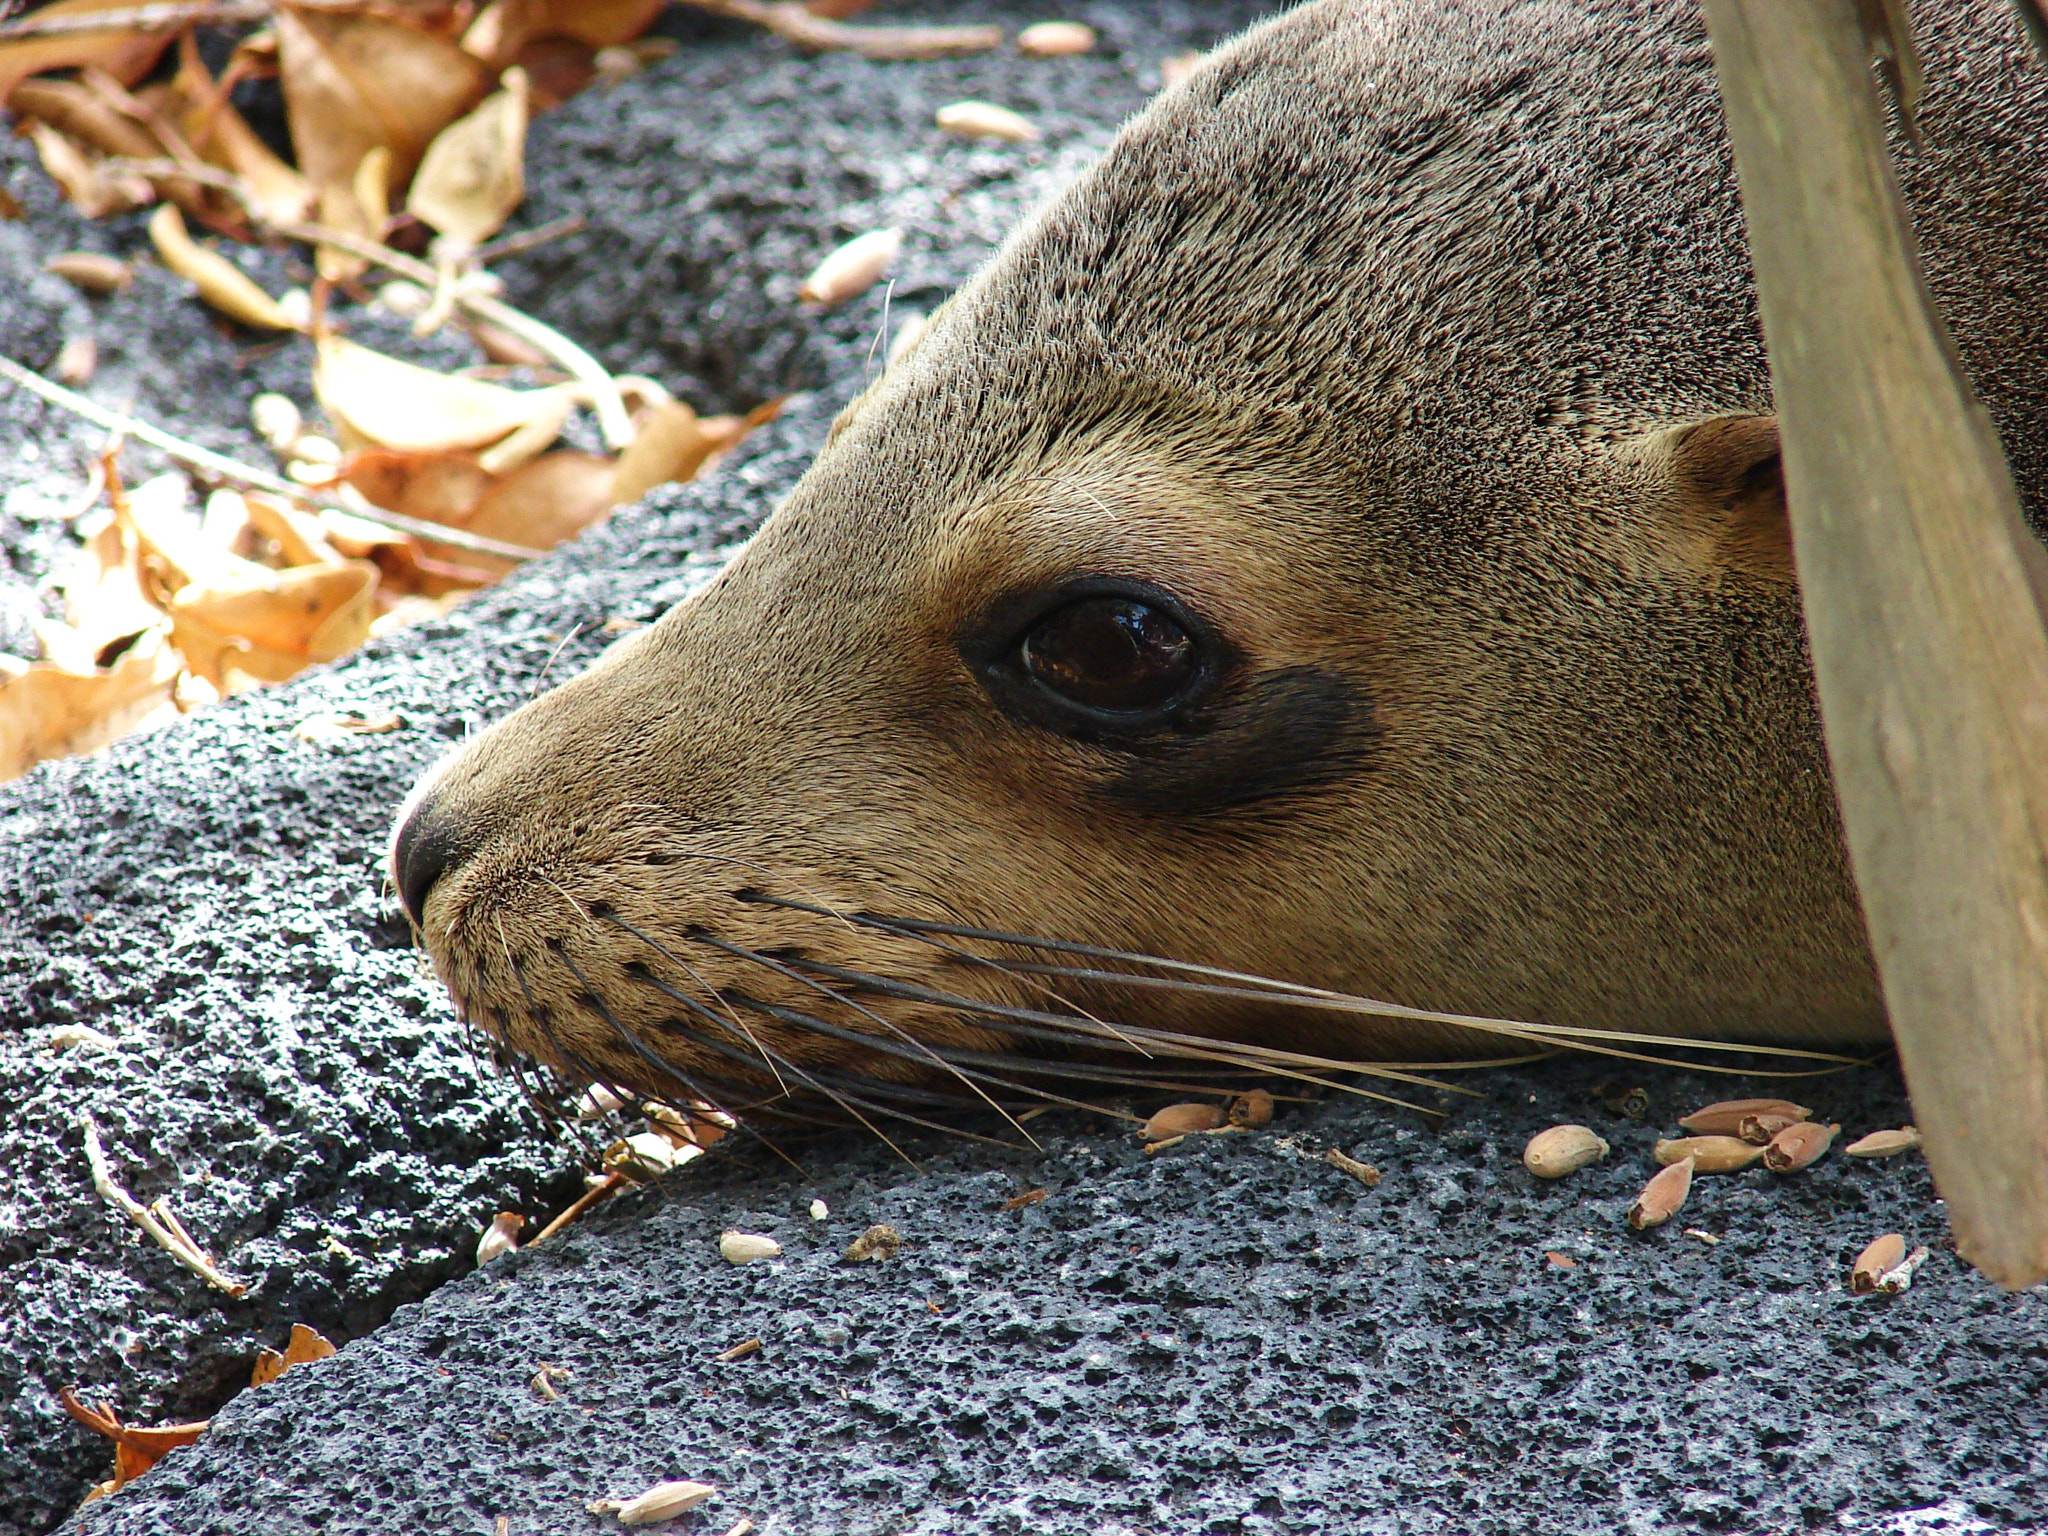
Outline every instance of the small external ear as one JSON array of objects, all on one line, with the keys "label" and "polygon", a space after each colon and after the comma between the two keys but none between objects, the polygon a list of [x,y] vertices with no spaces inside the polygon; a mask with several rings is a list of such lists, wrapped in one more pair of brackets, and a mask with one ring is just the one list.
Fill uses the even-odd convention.
[{"label": "small external ear", "polygon": [[1660,524],[1653,534],[1663,563],[1711,582],[1728,577],[1784,583],[1796,580],[1775,416],[1729,414],[1653,432],[1628,444],[1622,454],[1651,471],[1663,486],[1651,514]]}]

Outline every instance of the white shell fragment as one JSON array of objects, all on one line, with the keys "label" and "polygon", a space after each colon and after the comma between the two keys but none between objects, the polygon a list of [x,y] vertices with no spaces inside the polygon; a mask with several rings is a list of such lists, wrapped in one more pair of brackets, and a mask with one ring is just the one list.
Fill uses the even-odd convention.
[{"label": "white shell fragment", "polygon": [[1053,57],[1087,53],[1094,48],[1097,39],[1094,29],[1082,23],[1066,21],[1050,21],[1029,26],[1019,33],[1016,42],[1019,51],[1030,57]]},{"label": "white shell fragment", "polygon": [[829,1209],[826,1202],[821,1199],[815,1199],[809,1205],[808,1212],[811,1219],[815,1221],[824,1221],[829,1215]]},{"label": "white shell fragment", "polygon": [[799,289],[799,297],[807,302],[828,306],[841,304],[873,287],[894,261],[902,248],[903,234],[900,228],[890,227],[860,235],[834,250],[805,278]]},{"label": "white shell fragment", "polygon": [[476,1251],[476,1265],[481,1268],[500,1256],[518,1249],[517,1237],[526,1222],[524,1216],[515,1212],[500,1212],[482,1232]]},{"label": "white shell fragment", "polygon": [[968,100],[950,104],[939,109],[935,115],[937,127],[962,137],[994,139],[1012,142],[1034,142],[1043,137],[1038,127],[1022,115],[1003,107],[983,101]]},{"label": "white shell fragment", "polygon": [[764,1235],[727,1230],[719,1240],[719,1252],[730,1264],[737,1265],[780,1257],[782,1250],[780,1243]]}]

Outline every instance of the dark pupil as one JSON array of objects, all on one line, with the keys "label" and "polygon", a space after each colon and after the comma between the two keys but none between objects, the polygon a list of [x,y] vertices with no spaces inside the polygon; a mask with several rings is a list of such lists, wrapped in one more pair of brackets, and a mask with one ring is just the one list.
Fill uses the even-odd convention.
[{"label": "dark pupil", "polygon": [[1195,668],[1194,643],[1182,629],[1158,609],[1125,598],[1099,597],[1078,602],[1047,616],[1027,635],[1022,650],[1022,661],[1029,674],[1044,687],[1076,703],[1103,710],[1128,711],[1157,707],[1171,699],[1187,682]]}]

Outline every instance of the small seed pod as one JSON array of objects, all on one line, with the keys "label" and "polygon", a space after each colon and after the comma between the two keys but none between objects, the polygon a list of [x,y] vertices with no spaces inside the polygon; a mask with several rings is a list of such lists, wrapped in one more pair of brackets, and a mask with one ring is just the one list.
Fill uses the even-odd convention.
[{"label": "small seed pod", "polygon": [[1213,1130],[1223,1123],[1223,1113],[1214,1105],[1203,1103],[1182,1103],[1167,1106],[1157,1112],[1145,1123],[1142,1135],[1147,1142],[1156,1142],[1192,1133]]},{"label": "small seed pod", "polygon": [[846,242],[826,256],[803,281],[797,293],[802,300],[824,306],[839,305],[867,291],[883,276],[901,251],[904,235],[900,228],[892,227],[871,231]]},{"label": "small seed pod", "polygon": [[1230,1125],[1246,1128],[1259,1128],[1271,1123],[1274,1113],[1274,1098],[1264,1089],[1255,1089],[1233,1099],[1228,1107],[1227,1120]]},{"label": "small seed pod", "polygon": [[614,1513],[623,1525],[648,1524],[669,1519],[692,1508],[713,1496],[719,1491],[716,1486],[687,1480],[677,1480],[657,1484],[629,1501],[598,1500],[589,1505],[592,1513]]},{"label": "small seed pod", "polygon": [[1804,1169],[1824,1155],[1840,1130],[1839,1123],[1824,1126],[1811,1122],[1798,1122],[1781,1129],[1761,1154],[1764,1166],[1777,1173],[1790,1173]]},{"label": "small seed pod", "polygon": [[1669,1220],[1683,1205],[1689,1193],[1694,1169],[1694,1159],[1687,1157],[1665,1168],[1648,1183],[1627,1212],[1627,1221],[1632,1228],[1643,1230],[1658,1226]]},{"label": "small seed pod", "polygon": [[1781,1099],[1743,1099],[1710,1104],[1681,1119],[1678,1123],[1684,1129],[1695,1134],[1740,1135],[1743,1120],[1749,1116],[1775,1114],[1784,1116],[1789,1120],[1805,1120],[1811,1115],[1811,1110]]},{"label": "small seed pod", "polygon": [[1097,40],[1095,31],[1085,24],[1067,21],[1042,22],[1027,27],[1017,35],[1016,43],[1020,52],[1030,57],[1053,57],[1087,53],[1093,49]]},{"label": "small seed pod", "polygon": [[1661,1165],[1669,1166],[1690,1157],[1694,1160],[1696,1173],[1715,1173],[1736,1171],[1750,1166],[1763,1156],[1763,1147],[1733,1136],[1711,1135],[1656,1141],[1654,1150],[1656,1159]]},{"label": "small seed pod", "polygon": [[1744,1140],[1759,1146],[1767,1145],[1783,1130],[1792,1125],[1806,1123],[1797,1118],[1776,1113],[1761,1113],[1744,1116],[1740,1124],[1738,1134]]},{"label": "small seed pod", "polygon": [[719,1238],[720,1255],[733,1265],[741,1265],[759,1260],[778,1258],[782,1252],[781,1244],[764,1235],[728,1230]]},{"label": "small seed pod", "polygon": [[849,1245],[844,1254],[845,1261],[855,1263],[884,1261],[892,1257],[900,1250],[903,1240],[901,1234],[892,1225],[878,1224],[867,1229]]},{"label": "small seed pod", "polygon": [[1013,111],[988,102],[969,100],[950,104],[938,110],[934,118],[939,128],[962,137],[992,139],[1014,142],[1034,142],[1042,137],[1041,131],[1028,119]]},{"label": "small seed pod", "polygon": [[1906,1252],[1903,1235],[1890,1232],[1871,1242],[1853,1262],[1848,1289],[1856,1295],[1877,1293],[1883,1276],[1900,1265]]},{"label": "small seed pod", "polygon": [[481,1234],[476,1251],[476,1264],[480,1268],[506,1253],[516,1251],[518,1246],[516,1238],[526,1222],[524,1216],[516,1212],[500,1212]]},{"label": "small seed pod", "polygon": [[1885,1129],[1870,1133],[1845,1147],[1843,1151],[1845,1156],[1867,1159],[1885,1158],[1919,1148],[1923,1141],[1916,1127],[1910,1125],[1896,1129]]},{"label": "small seed pod", "polygon": [[44,270],[63,279],[85,292],[103,295],[124,289],[132,282],[133,272],[128,263],[112,256],[87,252],[73,252],[56,255],[45,263]]},{"label": "small seed pod", "polygon": [[296,403],[281,394],[266,392],[253,397],[250,406],[250,419],[255,430],[272,452],[281,457],[291,452],[304,430],[303,417]]},{"label": "small seed pod", "polygon": [[1579,1125],[1558,1125],[1537,1133],[1526,1145],[1522,1159],[1526,1168],[1537,1177],[1545,1179],[1561,1178],[1607,1156],[1610,1149],[1608,1143],[1589,1128]]}]

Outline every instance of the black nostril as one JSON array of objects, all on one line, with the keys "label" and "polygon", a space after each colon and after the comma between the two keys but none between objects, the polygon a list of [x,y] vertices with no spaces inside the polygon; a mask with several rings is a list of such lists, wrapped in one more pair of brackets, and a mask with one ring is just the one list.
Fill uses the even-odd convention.
[{"label": "black nostril", "polygon": [[465,855],[447,818],[436,815],[435,797],[429,792],[416,802],[400,824],[392,847],[392,871],[403,907],[415,926],[423,924],[424,906],[435,883]]}]

